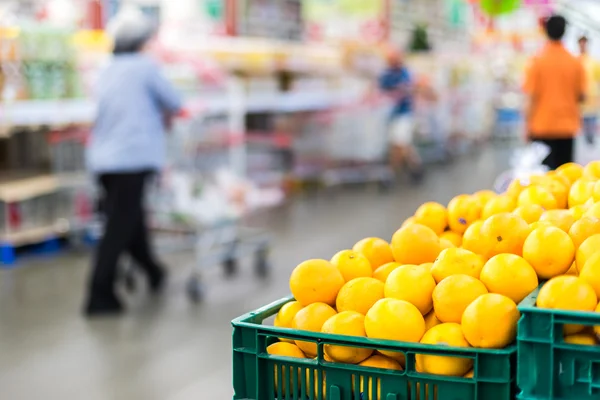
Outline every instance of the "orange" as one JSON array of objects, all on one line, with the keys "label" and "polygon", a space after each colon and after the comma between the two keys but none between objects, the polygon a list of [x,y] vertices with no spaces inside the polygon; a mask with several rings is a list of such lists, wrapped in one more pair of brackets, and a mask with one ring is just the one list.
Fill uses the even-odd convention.
[{"label": "orange", "polygon": [[488,291],[483,283],[477,279],[467,275],[460,274],[450,276],[439,283],[433,291],[433,305],[436,316],[439,320],[446,323],[451,322],[460,323],[462,315],[466,307],[473,301],[481,295],[488,293]]},{"label": "orange", "polygon": [[346,282],[359,277],[371,277],[373,272],[370,264],[367,258],[361,253],[350,250],[342,250],[334,255],[330,261],[340,272]]},{"label": "orange", "polygon": [[575,220],[578,220],[582,218],[587,210],[590,208],[590,205],[584,204],[580,204],[569,209],[569,211],[573,216]]},{"label": "orange", "polygon": [[[399,362],[391,358],[378,354],[376,354],[357,365],[364,367],[392,370],[397,370],[399,371],[403,369]],[[360,376],[360,390],[361,394],[371,394],[375,390],[374,385],[377,385],[377,400],[381,400],[381,382],[375,378],[367,378]]]},{"label": "orange", "polygon": [[482,240],[480,235],[481,227],[485,221],[480,220],[473,223],[465,232],[463,238],[462,247],[465,249],[478,254],[484,253],[486,248],[488,248],[492,245]]},{"label": "orange", "polygon": [[513,213],[519,216],[525,220],[529,224],[533,223],[538,221],[544,212],[544,208],[537,204],[527,204],[529,205],[524,205],[516,208]]},{"label": "orange", "polygon": [[289,283],[291,292],[297,301],[306,306],[312,303],[320,302],[335,306],[335,300],[340,289],[344,284],[344,278],[337,268],[329,262],[325,260],[314,259],[306,261],[298,265],[292,272]]},{"label": "orange", "polygon": [[[577,311],[594,311],[597,305],[597,297],[593,289],[587,282],[580,278],[572,276],[563,275],[553,278],[546,282],[539,292],[536,303],[539,308],[555,309]],[[578,325],[565,325],[564,330],[566,334],[574,334],[582,331],[585,327]]]},{"label": "orange", "polygon": [[433,263],[423,263],[425,264],[421,264],[420,266],[426,269],[426,270],[431,272],[432,266],[433,268]]},{"label": "orange", "polygon": [[487,258],[490,258],[497,254],[506,253],[521,255],[523,244],[529,233],[529,225],[520,217],[514,214],[508,213],[501,213],[488,218],[481,227],[480,234],[481,238],[490,244],[489,248],[482,249],[482,255]]},{"label": "orange", "polygon": [[426,331],[430,330],[433,327],[442,323],[441,322],[437,317],[436,318],[435,311],[431,311],[424,317],[425,323]]},{"label": "orange", "polygon": [[481,218],[485,220],[493,215],[506,212],[512,212],[516,206],[516,202],[513,197],[506,195],[501,195],[493,198],[489,200],[485,206],[482,211]]},{"label": "orange", "polygon": [[[364,322],[365,318],[362,314],[352,311],[343,311],[329,318],[323,325],[321,331],[322,333],[340,335],[359,337],[366,337]],[[323,351],[334,361],[345,363],[356,364],[370,357],[373,351],[372,349],[344,346],[330,345],[326,344]]]},{"label": "orange", "polygon": [[[594,332],[597,337],[600,337],[600,326],[595,326],[593,329]],[[596,313],[600,313],[600,304],[596,307],[595,311]]]},{"label": "orange", "polygon": [[441,250],[439,238],[431,228],[418,224],[412,224],[404,228],[399,229],[392,237],[391,246],[395,261],[402,264],[420,264],[428,262],[433,262],[439,254]]},{"label": "orange", "polygon": [[460,247],[462,244],[462,239],[463,241],[462,235],[452,231],[447,231],[442,233],[439,237],[441,238],[439,239],[445,239],[449,241],[454,244],[455,247]]},{"label": "orange", "polygon": [[414,217],[414,222],[429,227],[438,235],[444,232],[448,224],[447,209],[442,205],[435,202],[428,202],[421,205],[416,211]]},{"label": "orange", "polygon": [[302,358],[306,358],[303,352],[295,345],[290,343],[281,342],[277,342],[272,344],[267,347],[267,353],[271,355],[278,355],[288,357]]},{"label": "orange", "polygon": [[389,243],[382,239],[374,237],[369,237],[361,240],[354,245],[352,250],[362,253],[369,261],[374,272],[381,265],[394,261],[393,255]]},{"label": "orange", "polygon": [[577,250],[576,255],[576,262],[579,269],[583,268],[589,258],[595,254],[600,251],[600,234],[594,234],[589,237],[581,244]]},{"label": "orange", "polygon": [[568,163],[563,165],[556,169],[557,174],[568,178],[571,183],[572,184],[583,176],[583,168],[581,165],[574,163]]},{"label": "orange", "polygon": [[511,299],[517,304],[523,300],[527,295],[537,288],[538,284],[538,280],[535,269],[523,258],[512,254],[500,254],[491,258],[484,266],[481,272],[480,279],[485,285],[489,292],[503,295]]},{"label": "orange", "polygon": [[594,334],[586,333],[580,333],[576,334],[568,335],[564,337],[564,342],[571,344],[583,345],[594,346],[598,344],[596,336]]},{"label": "orange", "polygon": [[359,364],[361,366],[365,367],[385,369],[394,370],[402,370],[402,366],[396,361],[388,357],[379,354],[375,354],[370,357]]},{"label": "orange", "polygon": [[600,161],[593,161],[589,163],[588,163],[584,168],[582,177],[585,178],[593,180],[599,180],[600,178]]},{"label": "orange", "polygon": [[[367,336],[371,338],[393,340],[407,342],[419,342],[425,332],[425,324],[423,316],[415,306],[408,302],[402,300],[392,299],[382,299],[377,302],[368,312],[365,319],[365,328]],[[386,355],[391,352],[380,351]]]},{"label": "orange", "polygon": [[499,195],[493,191],[489,190],[482,190],[473,194],[473,198],[474,197],[478,200],[479,204],[481,206],[482,210],[488,202],[492,199]]},{"label": "orange", "polygon": [[[305,354],[294,344],[283,342],[278,342],[270,345],[266,349],[268,354],[285,357],[300,358],[306,358]],[[279,389],[278,374],[278,369],[280,369],[283,383],[281,389],[282,393],[285,397],[286,391],[286,387],[292,388],[292,381],[300,382],[300,370],[296,368],[291,369],[298,374],[298,378],[286,377],[286,370],[290,372],[290,368],[284,367],[282,369],[278,362],[273,368],[275,389],[275,393],[277,393]]]},{"label": "orange", "polygon": [[[328,305],[324,303],[313,303],[298,311],[294,317],[292,323],[292,328],[300,330],[316,332],[321,332],[324,323],[330,318],[336,314],[336,311]],[[308,357],[314,358],[317,354],[317,347],[316,343],[296,340],[295,343]]]},{"label": "orange", "polygon": [[391,273],[386,281],[384,289],[384,294],[386,298],[392,298],[407,301],[416,306],[423,315],[429,313],[433,307],[432,296],[433,291],[436,286],[436,283],[431,273],[426,269],[420,266],[403,266],[396,269]]},{"label": "orange", "polygon": [[589,199],[593,197],[594,182],[585,179],[581,179],[574,182],[570,189],[568,199],[568,207],[571,208],[578,205],[582,205],[586,203]]},{"label": "orange", "polygon": [[509,185],[507,189],[506,194],[516,199],[524,189],[528,187],[529,185],[528,183],[520,182],[522,181],[518,179],[514,179]]},{"label": "orange", "polygon": [[[416,354],[416,369],[424,373],[430,374],[450,376],[464,376],[473,366],[473,359],[444,356],[440,356]],[[461,347],[471,347],[464,336],[460,324],[456,323],[443,323],[432,328],[424,335],[421,341],[422,344],[428,344],[440,346]]]},{"label": "orange", "polygon": [[452,275],[459,274],[465,274],[473,277],[478,278],[485,262],[484,258],[466,249],[454,248],[443,250],[434,263],[431,269],[432,275],[436,282],[440,282],[444,279]]},{"label": "orange", "polygon": [[569,235],[560,229],[555,227],[541,227],[532,231],[527,238],[523,246],[523,256],[535,270],[540,279],[548,279],[566,273],[569,269],[574,259],[575,253],[575,248]]},{"label": "orange", "polygon": [[548,210],[541,216],[540,221],[547,221],[551,223],[555,226],[568,233],[575,220],[574,216],[567,210],[558,209],[556,210]]},{"label": "orange", "polygon": [[554,209],[558,208],[558,203],[552,193],[547,189],[541,186],[535,185],[536,186],[531,186],[523,190],[520,194],[518,198],[518,206],[521,206],[531,204],[537,204],[541,206],[547,210]]},{"label": "orange", "polygon": [[349,311],[354,311],[365,315],[368,311],[376,302],[384,297],[384,283],[374,278],[365,277],[354,279],[346,283],[339,291],[336,301],[336,307],[338,312]]},{"label": "orange", "polygon": [[600,252],[597,252],[590,257],[589,257],[582,268],[580,268],[578,276],[592,286],[597,296],[600,297]]},{"label": "orange", "polygon": [[546,174],[547,177],[551,179],[555,180],[561,183],[568,189],[569,189],[572,184],[571,180],[565,175],[560,173],[556,171],[548,171]]},{"label": "orange", "polygon": [[414,216],[412,216],[408,218],[401,224],[401,228],[407,226],[416,222]]},{"label": "orange", "polygon": [[600,180],[595,182],[593,188],[592,193],[594,201],[596,202],[600,201]]},{"label": "orange", "polygon": [[540,181],[539,185],[547,189],[553,195],[557,202],[557,206],[562,209],[567,208],[568,200],[568,196],[570,188],[570,185],[566,186],[558,180],[547,177],[545,177]]},{"label": "orange", "polygon": [[573,262],[571,266],[567,272],[566,271],[565,275],[578,276],[579,274],[579,270],[578,270],[576,262]]},{"label": "orange", "polygon": [[449,248],[453,248],[457,247],[450,241],[446,239],[441,238],[440,241],[440,250],[443,250]]},{"label": "orange", "polygon": [[569,235],[571,238],[576,249],[578,249],[583,242],[589,237],[595,234],[600,234],[600,218],[588,216],[583,217],[572,225],[569,231]]},{"label": "orange", "polygon": [[453,198],[448,205],[448,221],[450,229],[455,232],[461,234],[474,222],[480,218],[482,208],[480,202],[477,197],[464,194]]},{"label": "orange", "polygon": [[[291,328],[293,319],[297,312],[301,310],[304,307],[297,301],[293,301],[285,304],[279,311],[275,318],[274,322],[274,326],[278,327],[287,328]],[[280,338],[280,341],[286,342],[293,343],[294,341],[290,339]]]},{"label": "orange", "polygon": [[583,216],[589,216],[593,217],[600,218],[600,202],[599,202],[592,204],[586,211]]},{"label": "orange", "polygon": [[537,229],[543,227],[556,227],[555,225],[548,221],[538,221],[529,225],[529,229],[531,233],[532,232]]},{"label": "orange", "polygon": [[384,283],[391,272],[402,265],[402,264],[395,262],[392,262],[385,264],[376,269],[374,273],[373,274],[373,278],[377,279]]},{"label": "orange", "polygon": [[520,317],[520,313],[517,308],[517,304],[510,298],[500,294],[493,294],[491,293],[480,296],[467,307],[463,313],[461,321],[462,331],[466,339],[471,346],[480,348],[499,349],[506,347],[515,341],[517,332],[517,325]]}]

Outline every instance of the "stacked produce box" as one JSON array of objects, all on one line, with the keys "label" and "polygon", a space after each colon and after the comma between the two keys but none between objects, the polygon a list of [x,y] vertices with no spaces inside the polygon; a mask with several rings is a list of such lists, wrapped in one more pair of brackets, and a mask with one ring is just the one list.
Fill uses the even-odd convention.
[{"label": "stacked produce box", "polygon": [[[487,190],[455,197],[447,206],[432,202],[421,205],[390,239],[366,238],[328,260],[307,260],[296,267],[289,278],[293,299],[285,299],[233,321],[234,381],[235,399],[464,399],[595,399],[600,392],[598,339],[600,319],[600,202],[600,161],[586,165],[568,164],[547,173],[513,181],[502,195]],[[264,321],[275,315],[273,327]]]}]

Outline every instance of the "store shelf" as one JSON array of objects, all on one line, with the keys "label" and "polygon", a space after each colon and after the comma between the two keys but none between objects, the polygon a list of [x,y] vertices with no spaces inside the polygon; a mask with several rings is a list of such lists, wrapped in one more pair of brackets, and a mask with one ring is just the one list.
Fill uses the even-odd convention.
[{"label": "store shelf", "polygon": [[13,233],[4,234],[0,234],[0,243],[4,245],[8,245],[16,247],[40,243],[50,239],[54,239],[58,237],[64,237],[68,232],[68,224],[64,223],[57,223],[50,226],[39,227],[28,229]]},{"label": "store shelf", "polygon": [[39,126],[54,126],[78,124],[88,124],[93,120],[95,113],[95,105],[93,101],[85,99],[75,99],[71,100],[26,100],[0,104],[0,127],[5,128],[9,127],[13,128]]},{"label": "store shelf", "polygon": [[12,202],[17,202],[36,197],[51,193],[56,192],[60,186],[58,177],[51,175],[41,175],[39,176],[27,177],[25,178],[6,181],[0,184],[0,201],[9,203]]},{"label": "store shelf", "polygon": [[[4,135],[8,134],[10,128],[49,126],[53,127],[66,125],[89,124],[93,121],[96,111],[96,107],[93,101],[88,99],[79,99],[75,100],[19,101],[7,104],[0,104],[0,133],[4,129]],[[245,98],[246,112],[296,112],[320,110],[344,104],[355,100],[358,96],[346,90],[321,90],[292,93],[251,93]],[[212,97],[205,97],[200,96],[189,98],[185,101],[194,112],[213,114],[220,114],[227,113],[230,108],[230,102],[228,96]]]}]

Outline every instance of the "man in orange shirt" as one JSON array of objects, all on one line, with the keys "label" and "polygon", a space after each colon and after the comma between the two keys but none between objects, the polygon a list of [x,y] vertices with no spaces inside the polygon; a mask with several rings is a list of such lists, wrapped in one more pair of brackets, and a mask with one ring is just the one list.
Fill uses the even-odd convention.
[{"label": "man in orange shirt", "polygon": [[550,169],[555,169],[564,164],[573,161],[574,138],[580,129],[580,103],[585,99],[586,82],[584,70],[581,62],[566,50],[561,41],[564,35],[566,27],[566,20],[563,16],[553,15],[546,21],[545,28],[549,40],[541,52],[532,61],[527,73],[524,89],[529,98],[527,117],[529,139],[543,143],[550,147],[551,153],[544,162]]}]

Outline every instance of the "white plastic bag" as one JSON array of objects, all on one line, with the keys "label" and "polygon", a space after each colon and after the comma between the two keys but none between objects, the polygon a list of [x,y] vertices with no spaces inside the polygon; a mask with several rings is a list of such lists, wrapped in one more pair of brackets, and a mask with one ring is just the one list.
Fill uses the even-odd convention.
[{"label": "white plastic bag", "polygon": [[543,175],[548,171],[548,167],[542,164],[544,160],[550,153],[550,148],[543,143],[533,142],[522,148],[516,150],[510,160],[511,169],[501,174],[496,180],[494,184],[494,188],[497,193],[501,193],[505,192],[512,181],[516,179],[520,180],[525,187],[530,183],[530,177],[537,175]]}]

